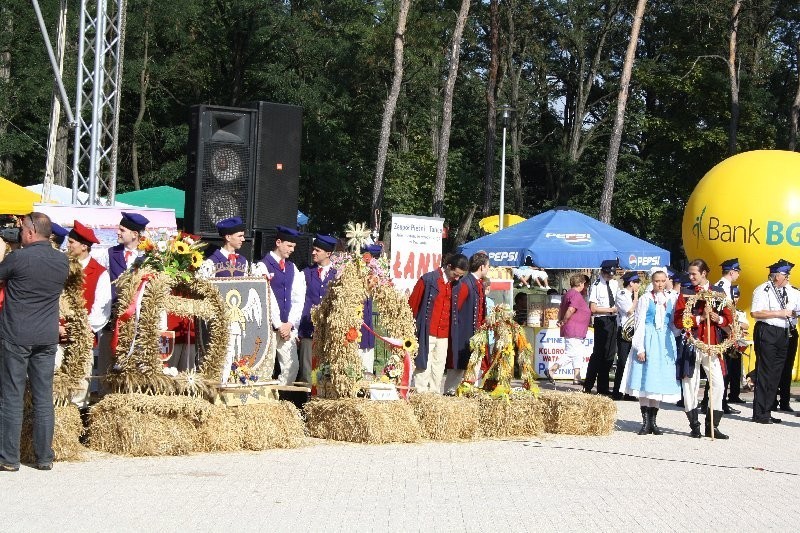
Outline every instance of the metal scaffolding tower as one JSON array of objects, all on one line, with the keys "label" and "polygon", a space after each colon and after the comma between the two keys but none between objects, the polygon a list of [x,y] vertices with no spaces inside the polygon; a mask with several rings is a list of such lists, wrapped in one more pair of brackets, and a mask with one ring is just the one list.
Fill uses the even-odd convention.
[{"label": "metal scaffolding tower", "polygon": [[[73,204],[97,205],[101,202],[100,198],[105,196],[110,204],[114,203],[117,167],[119,119],[127,0],[81,0],[81,10],[79,28],[77,84],[76,89],[72,198]],[[81,200],[78,193],[88,194]]]}]

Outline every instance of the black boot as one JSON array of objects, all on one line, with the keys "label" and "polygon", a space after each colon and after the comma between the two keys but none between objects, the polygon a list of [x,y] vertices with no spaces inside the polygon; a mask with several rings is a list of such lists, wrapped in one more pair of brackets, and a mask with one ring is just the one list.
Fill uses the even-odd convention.
[{"label": "black boot", "polygon": [[[719,422],[723,415],[722,411],[713,410],[713,414],[714,438],[717,439],[724,440],[729,438],[728,436],[718,431]],[[711,437],[711,417],[709,416],[712,412],[710,408],[706,413],[705,426],[705,437]]]},{"label": "black boot", "polygon": [[642,426],[638,432],[638,435],[646,435],[651,433],[651,420],[650,415],[649,408],[644,406],[640,406],[643,421]]},{"label": "black boot", "polygon": [[698,418],[698,409],[696,408],[686,412],[687,419],[689,420],[690,429],[691,429],[690,437],[695,438],[701,438],[702,434],[700,431],[700,427],[701,425]]},{"label": "black boot", "polygon": [[663,433],[657,425],[656,419],[659,408],[655,407],[649,407],[650,421],[650,432],[655,435],[662,435]]}]

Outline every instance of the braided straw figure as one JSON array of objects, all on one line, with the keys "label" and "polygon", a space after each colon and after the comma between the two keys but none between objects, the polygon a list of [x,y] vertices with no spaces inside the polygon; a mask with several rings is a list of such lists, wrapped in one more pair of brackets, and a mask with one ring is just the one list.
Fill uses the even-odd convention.
[{"label": "braided straw figure", "polygon": [[93,356],[92,352],[94,337],[88,322],[88,314],[85,307],[85,300],[83,294],[84,273],[80,263],[74,258],[69,259],[69,273],[59,301],[60,317],[63,321],[68,340],[63,346],[63,356],[61,364],[55,371],[53,382],[54,400],[56,405],[63,406],[69,404],[73,396],[83,388],[83,384],[91,372]]},{"label": "braided straw figure", "polygon": [[479,392],[473,385],[477,376],[476,370],[488,351],[489,330],[493,332],[494,340],[491,357],[491,365],[484,375],[481,390],[496,396],[508,395],[511,391],[511,382],[513,378],[514,358],[517,357],[523,381],[523,386],[534,393],[539,392],[535,379],[533,350],[522,329],[514,320],[514,313],[510,306],[499,303],[487,317],[486,321],[470,340],[471,355],[465,375],[464,381],[457,391],[460,396]]}]

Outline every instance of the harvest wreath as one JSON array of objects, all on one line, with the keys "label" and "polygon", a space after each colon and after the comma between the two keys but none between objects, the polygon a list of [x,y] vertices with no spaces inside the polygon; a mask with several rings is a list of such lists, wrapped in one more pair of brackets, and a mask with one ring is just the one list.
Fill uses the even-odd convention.
[{"label": "harvest wreath", "polygon": [[735,305],[721,292],[704,290],[686,297],[686,306],[683,313],[682,324],[686,332],[686,341],[699,351],[720,357],[741,338],[741,329],[737,320],[733,320],[730,325],[730,332],[721,343],[713,345],[707,344],[693,334],[692,330],[696,327],[693,316],[692,311],[697,304],[702,301],[717,311],[726,306],[734,317],[736,313]]}]

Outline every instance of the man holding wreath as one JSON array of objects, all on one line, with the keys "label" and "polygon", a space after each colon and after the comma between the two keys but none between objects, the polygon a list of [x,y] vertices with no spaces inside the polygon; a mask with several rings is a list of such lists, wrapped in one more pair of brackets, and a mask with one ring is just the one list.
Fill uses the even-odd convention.
[{"label": "man holding wreath", "polygon": [[721,351],[715,347],[721,342],[720,328],[732,325],[733,317],[730,308],[725,305],[725,295],[716,287],[710,286],[707,277],[710,268],[703,259],[696,259],[689,264],[688,271],[691,287],[682,289],[675,306],[674,323],[677,328],[684,330],[681,345],[678,349],[677,368],[677,377],[681,380],[684,402],[684,407],[691,429],[690,437],[701,438],[698,405],[701,364],[711,384],[712,397],[707,410],[705,424],[705,436],[712,437],[712,419],[714,437],[728,440],[728,436],[718,431],[717,427],[722,416],[722,398],[724,390],[723,374],[724,364],[721,359]]}]

